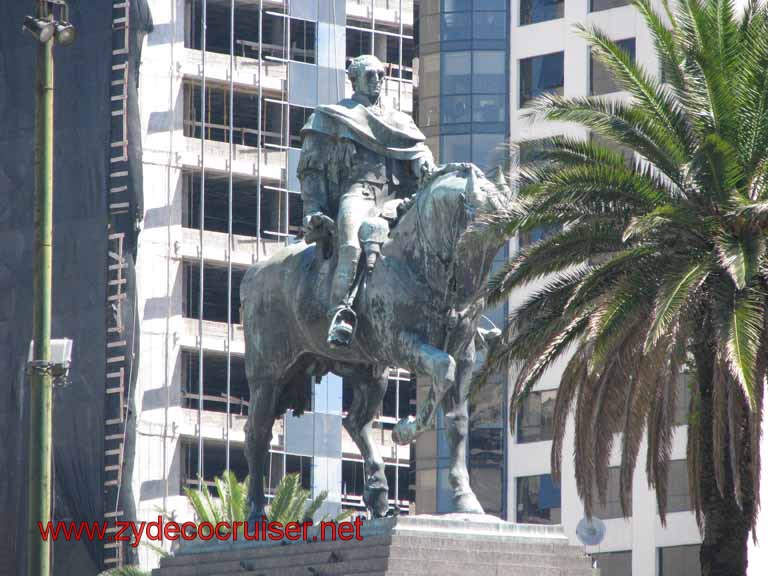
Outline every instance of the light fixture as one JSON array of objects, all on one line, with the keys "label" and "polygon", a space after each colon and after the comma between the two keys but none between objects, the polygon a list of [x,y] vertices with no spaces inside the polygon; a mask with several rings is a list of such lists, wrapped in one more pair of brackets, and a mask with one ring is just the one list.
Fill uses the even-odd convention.
[{"label": "light fixture", "polygon": [[50,340],[50,361],[42,361],[34,360],[34,340],[31,341],[28,354],[27,373],[46,373],[51,376],[53,385],[59,387],[63,387],[69,384],[69,373],[71,362],[73,343],[71,339],[64,338]]},{"label": "light fixture", "polygon": [[74,26],[70,23],[65,21],[63,22],[55,22],[55,28],[56,40],[60,45],[65,46],[71,44],[74,40],[76,35]]},{"label": "light fixture", "polygon": [[44,20],[30,16],[26,16],[23,27],[42,43],[48,42],[54,34],[56,30],[55,25],[53,21]]}]

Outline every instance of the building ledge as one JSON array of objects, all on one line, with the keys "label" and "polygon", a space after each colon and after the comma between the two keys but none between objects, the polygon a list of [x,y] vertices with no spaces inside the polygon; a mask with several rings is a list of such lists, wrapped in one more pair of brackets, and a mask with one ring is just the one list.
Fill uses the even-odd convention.
[{"label": "building ledge", "polygon": [[[279,96],[285,90],[287,77],[287,65],[283,62],[278,62],[262,60],[236,55],[234,59],[234,66],[233,81],[236,89],[241,88],[252,90],[261,86],[263,91]],[[207,51],[205,67],[206,82],[229,85],[230,55]],[[180,68],[179,72],[186,78],[197,79],[202,78],[202,51],[185,47],[182,57],[179,62]]]},{"label": "building ledge", "polygon": [[[232,173],[248,176],[258,176],[260,168],[262,179],[278,183],[282,181],[286,167],[286,151],[278,149],[262,149],[260,166],[258,157],[259,149],[253,147],[236,144],[233,149]],[[205,140],[205,168],[224,172],[228,172],[229,154],[229,143],[210,140]],[[181,154],[181,164],[186,167],[201,168],[201,139],[185,136],[184,148]]]}]

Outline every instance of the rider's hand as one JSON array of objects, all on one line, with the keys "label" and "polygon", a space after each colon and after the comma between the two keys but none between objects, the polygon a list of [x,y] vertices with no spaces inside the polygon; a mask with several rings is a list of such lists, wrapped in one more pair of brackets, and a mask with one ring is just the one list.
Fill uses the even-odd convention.
[{"label": "rider's hand", "polygon": [[305,215],[303,222],[305,242],[309,244],[318,240],[325,236],[332,234],[334,223],[332,219],[321,212],[314,212],[309,214]]},{"label": "rider's hand", "polygon": [[437,168],[430,156],[420,156],[413,160],[414,166],[414,171],[420,181],[424,179],[437,169]]}]

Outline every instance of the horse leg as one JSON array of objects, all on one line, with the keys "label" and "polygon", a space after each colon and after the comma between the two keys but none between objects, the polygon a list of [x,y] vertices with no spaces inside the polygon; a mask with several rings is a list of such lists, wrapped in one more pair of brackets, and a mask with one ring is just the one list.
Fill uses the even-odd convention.
[{"label": "horse leg", "polygon": [[474,343],[471,341],[457,360],[457,371],[456,384],[445,394],[442,404],[445,416],[446,434],[450,449],[450,458],[449,481],[454,493],[454,504],[455,512],[484,514],[484,511],[470,485],[469,476],[466,464],[466,455],[468,432],[468,402],[467,398],[475,361],[475,354]]},{"label": "horse leg", "polygon": [[437,409],[446,391],[455,385],[455,377],[456,363],[452,356],[424,342],[420,338],[406,333],[398,340],[407,361],[404,365],[415,366],[415,373],[429,376],[432,381],[427,397],[421,404],[415,419],[408,418],[400,420],[395,426],[392,433],[393,440],[398,444],[405,445],[410,443],[423,432],[433,427]]},{"label": "horse leg", "polygon": [[265,514],[266,498],[264,488],[264,479],[267,473],[267,467],[269,460],[269,448],[272,436],[272,430],[275,419],[275,406],[278,392],[275,388],[275,379],[261,377],[250,380],[251,393],[246,433],[245,454],[248,462],[250,479],[248,492],[249,510],[248,522],[252,523],[259,521]]},{"label": "horse leg", "polygon": [[363,456],[366,481],[364,491],[364,501],[374,517],[385,517],[388,510],[388,485],[385,473],[385,466],[376,443],[372,437],[372,422],[380,406],[388,386],[387,371],[374,368],[372,372],[368,371],[344,378],[350,378],[353,385],[354,397],[347,416],[342,423]]}]

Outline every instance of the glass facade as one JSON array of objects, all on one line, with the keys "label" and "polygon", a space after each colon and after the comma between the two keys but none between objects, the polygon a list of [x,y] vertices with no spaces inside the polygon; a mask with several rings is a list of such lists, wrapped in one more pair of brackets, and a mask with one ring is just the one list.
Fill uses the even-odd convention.
[{"label": "glass facade", "polygon": [[[590,95],[598,95],[616,92],[621,89],[616,83],[611,72],[590,53]],[[636,44],[635,37],[616,41],[619,48],[626,52],[629,56],[631,61],[635,61]]]},{"label": "glass facade", "polygon": [[527,25],[562,18],[564,14],[564,0],[520,0],[520,25]]},{"label": "glass facade", "polygon": [[591,556],[596,562],[602,576],[632,576],[632,550],[592,554]]},{"label": "glass facade", "polygon": [[[498,148],[505,140],[507,132],[507,103],[508,99],[507,80],[507,2],[496,0],[443,0],[440,16],[440,85],[420,86],[420,92],[427,100],[433,92],[439,99],[439,103],[426,101],[420,108],[425,115],[419,118],[422,125],[436,125],[431,122],[439,108],[440,142],[438,157],[442,163],[472,161],[484,170],[490,170],[500,163]],[[425,75],[435,68],[426,66],[430,55],[424,54]]]},{"label": "glass facade", "polygon": [[560,487],[554,484],[550,474],[517,478],[517,494],[516,521],[520,523],[537,524],[561,524],[561,494]]},{"label": "glass facade", "polygon": [[520,106],[523,107],[537,97],[546,93],[562,95],[564,84],[564,52],[558,52],[533,57],[520,60]]},{"label": "glass facade", "polygon": [[523,401],[517,415],[517,434],[516,439],[517,443],[524,443],[553,440],[553,416],[557,389],[545,391],[531,392]]},{"label": "glass facade", "polygon": [[[439,163],[472,162],[488,173],[504,163],[503,149],[509,133],[508,36],[510,1],[506,0],[423,0],[418,7],[418,50],[419,56],[418,121]],[[486,512],[506,518],[509,513],[506,501],[505,452],[507,430],[505,377],[500,375],[490,381],[471,403],[468,446],[468,462],[471,483]],[[446,464],[440,456],[437,465],[437,506],[439,510],[448,493]],[[506,309],[502,307],[486,313],[499,326],[504,326]],[[497,265],[506,261],[506,250],[497,257]],[[439,424],[437,446],[446,446],[442,439]]]},{"label": "glass facade", "polygon": [[691,576],[699,576],[702,574],[700,562],[700,545],[687,545],[685,546],[663,547],[658,549],[658,576],[676,576],[680,575]]}]

